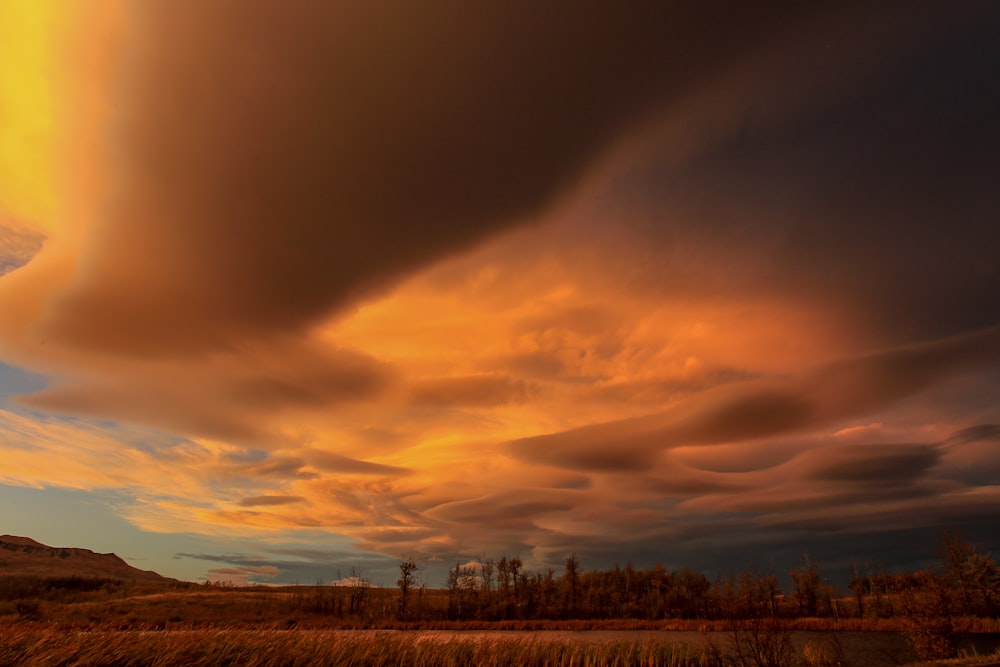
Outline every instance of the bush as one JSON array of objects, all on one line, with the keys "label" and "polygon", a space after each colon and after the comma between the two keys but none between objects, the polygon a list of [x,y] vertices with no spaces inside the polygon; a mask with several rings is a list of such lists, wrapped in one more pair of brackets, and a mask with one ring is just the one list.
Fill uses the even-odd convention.
[{"label": "bush", "polygon": [[947,585],[947,581],[935,573],[927,571],[915,574],[921,585],[919,590],[912,591],[905,601],[906,620],[905,633],[908,642],[922,660],[936,660],[956,657],[958,652],[957,633],[953,619],[953,612],[955,608],[954,591]]},{"label": "bush", "polygon": [[20,618],[31,621],[40,620],[42,617],[41,604],[36,600],[31,599],[27,600],[20,600],[15,602],[15,608]]}]

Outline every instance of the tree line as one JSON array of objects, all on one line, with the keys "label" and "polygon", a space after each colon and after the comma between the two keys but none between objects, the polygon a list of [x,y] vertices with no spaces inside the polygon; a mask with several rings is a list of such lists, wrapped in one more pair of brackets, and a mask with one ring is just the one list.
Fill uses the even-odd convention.
[{"label": "tree line", "polygon": [[791,584],[785,592],[776,573],[751,570],[711,580],[703,573],[687,568],[671,571],[658,564],[644,570],[628,564],[605,570],[585,571],[577,555],[567,557],[562,570],[527,571],[519,557],[482,558],[450,568],[447,583],[447,607],[428,604],[418,565],[413,559],[404,559],[399,568],[397,616],[400,621],[437,620],[443,617],[455,621],[607,619],[682,619],[731,620],[763,617],[784,618],[891,618],[915,615],[921,608],[936,605],[942,615],[997,617],[1000,612],[1000,572],[990,553],[981,552],[959,538],[945,534],[940,567],[906,573],[854,570],[847,593],[825,582],[817,563],[807,556],[788,572]]}]

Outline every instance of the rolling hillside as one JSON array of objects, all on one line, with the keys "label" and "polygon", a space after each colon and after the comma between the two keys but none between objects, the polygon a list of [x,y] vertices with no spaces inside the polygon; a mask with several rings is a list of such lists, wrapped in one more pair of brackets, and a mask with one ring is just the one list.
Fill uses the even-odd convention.
[{"label": "rolling hillside", "polygon": [[118,579],[154,583],[168,583],[174,581],[151,571],[142,570],[132,567],[114,553],[103,554],[80,548],[51,547],[25,537],[2,535],[0,539],[0,577],[12,576],[63,577],[75,576]]}]

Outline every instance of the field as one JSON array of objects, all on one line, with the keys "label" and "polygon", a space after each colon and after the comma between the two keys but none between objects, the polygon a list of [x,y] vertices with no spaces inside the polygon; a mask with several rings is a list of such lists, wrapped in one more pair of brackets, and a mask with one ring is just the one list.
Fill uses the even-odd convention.
[{"label": "field", "polygon": [[[543,667],[621,665],[677,667],[725,667],[802,665],[827,666],[861,665],[879,667],[911,663],[917,658],[897,633],[787,633],[765,638],[757,645],[728,632],[597,632],[513,631],[506,632],[290,630],[268,629],[128,630],[67,628],[54,624],[20,623],[0,626],[0,667],[27,665],[103,665],[123,667],[152,667],[176,665],[206,665],[287,666],[324,664],[366,667],[405,665],[436,667],[522,665]],[[994,665],[1000,663],[1000,653],[985,656],[925,664]]]},{"label": "field", "polygon": [[[358,590],[325,586],[228,588],[180,584],[154,586],[144,582],[56,581],[21,579],[19,586],[6,582],[7,597],[30,593],[34,597],[0,602],[0,667],[20,665],[112,665],[116,666],[197,665],[419,665],[423,666],[498,665],[578,666],[619,665],[728,667],[802,665],[887,667],[918,662],[919,655],[907,640],[907,619],[784,619],[780,620],[616,619],[454,621],[430,612],[447,608],[447,591],[423,591],[424,620],[400,621],[397,616],[398,590],[368,588],[360,598]],[[960,639],[960,650],[990,654],[1000,641],[995,619],[966,619]],[[990,664],[982,659],[968,660],[960,664]]]},{"label": "field", "polygon": [[597,644],[567,641],[544,641],[528,638],[502,639],[463,638],[443,639],[432,633],[397,633],[390,635],[385,632],[349,633],[333,631],[283,630],[205,630],[162,632],[84,631],[63,631],[24,626],[5,629],[0,645],[0,665],[82,665],[159,666],[199,664],[260,666],[329,664],[367,666],[413,665],[436,666],[484,665],[579,665],[646,665],[681,666],[704,664],[698,652],[663,642],[614,642]]},{"label": "field", "polygon": [[[892,574],[859,574],[851,582],[849,595],[824,583],[812,563],[792,572],[792,595],[784,595],[773,573],[748,572],[711,581],[703,574],[688,570],[618,568],[581,573],[573,556],[564,574],[524,572],[518,559],[481,562],[478,571],[455,567],[445,589],[428,589],[412,578],[414,563],[404,560],[397,588],[380,588],[357,576],[343,586],[238,586],[182,582],[128,569],[114,555],[55,549],[19,538],[4,545],[6,574],[0,574],[0,665],[118,666],[187,665],[412,665],[416,666],[499,665],[576,666],[619,665],[729,667],[894,667],[907,664],[1000,666],[1000,572],[990,557],[963,550],[946,569]],[[104,576],[80,576],[81,567],[103,567]]]}]

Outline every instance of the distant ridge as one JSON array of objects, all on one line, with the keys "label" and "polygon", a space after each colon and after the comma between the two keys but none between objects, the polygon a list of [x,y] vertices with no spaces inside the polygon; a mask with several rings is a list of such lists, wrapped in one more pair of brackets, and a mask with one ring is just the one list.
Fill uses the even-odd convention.
[{"label": "distant ridge", "polygon": [[0,542],[4,542],[19,545],[36,547],[47,548],[46,546],[30,538],[8,535],[0,536]]},{"label": "distant ridge", "polygon": [[0,576],[68,577],[73,576],[117,579],[155,583],[169,583],[175,580],[164,577],[155,572],[134,568],[114,553],[104,554],[81,548],[50,547],[27,537],[2,535],[0,539]]}]

